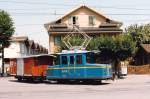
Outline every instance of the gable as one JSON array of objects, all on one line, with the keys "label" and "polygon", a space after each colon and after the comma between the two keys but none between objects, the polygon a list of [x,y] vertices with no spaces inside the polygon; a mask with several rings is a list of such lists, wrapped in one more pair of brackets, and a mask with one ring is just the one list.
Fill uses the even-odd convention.
[{"label": "gable", "polygon": [[70,17],[72,16],[76,16],[77,17],[79,22],[78,23],[80,24],[77,24],[81,27],[88,27],[89,23],[88,25],[89,21],[88,23],[89,19],[89,16],[94,16],[95,18],[95,26],[93,27],[98,27],[100,24],[105,22],[106,23],[108,21],[110,21],[114,23],[118,23],[117,24],[121,22],[117,22],[110,19],[97,11],[93,9],[86,6],[81,6],[79,7],[75,9],[74,9],[63,16],[56,21],[56,22],[60,23],[58,22],[64,23],[68,25],[69,21],[68,23]]},{"label": "gable", "polygon": [[88,25],[89,21],[88,23],[89,17],[90,16],[94,16],[96,21],[95,20],[96,24],[95,22],[96,25],[94,26],[98,25],[97,26],[101,23],[106,21],[106,17],[105,17],[94,12],[90,10],[85,7],[83,7],[81,8],[76,10],[66,16],[61,19],[61,22],[64,23],[68,24],[70,22],[68,22],[70,17],[72,16],[76,16],[77,17],[79,22],[77,23],[81,26],[84,27],[88,26]]},{"label": "gable", "polygon": [[[66,14],[55,21],[44,24],[45,28],[49,31],[51,27],[58,27],[65,28],[71,25],[70,23],[73,23],[73,18],[77,20],[77,22],[76,23],[78,24],[72,24],[75,25],[76,25],[80,27],[97,27],[97,28],[104,25],[114,25],[118,27],[119,27],[123,24],[120,22],[118,22],[110,19],[97,11],[93,9],[83,5],[83,6],[78,7],[67,13]],[[93,23],[93,18],[91,23],[90,17],[90,16],[94,16],[94,21]],[[89,24],[92,23],[92,24],[94,23],[94,25]]]},{"label": "gable", "polygon": [[[87,14],[88,13],[93,14],[97,14],[97,15],[106,19],[106,16],[104,16],[98,12],[93,9],[90,8],[86,6],[81,6],[75,9],[72,9],[74,10],[64,15],[61,19],[63,19],[68,16],[73,14],[73,15],[78,13],[79,11],[81,14],[85,14],[84,13]],[[81,13],[82,11],[83,13]]]}]

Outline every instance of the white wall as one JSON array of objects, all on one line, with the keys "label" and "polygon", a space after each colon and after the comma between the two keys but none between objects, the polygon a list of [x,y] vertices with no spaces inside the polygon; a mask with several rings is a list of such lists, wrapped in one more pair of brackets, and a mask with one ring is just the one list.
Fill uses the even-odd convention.
[{"label": "white wall", "polygon": [[38,54],[38,52],[34,52],[36,51],[32,49],[27,47],[24,42],[11,42],[11,45],[7,48],[4,49],[4,58],[15,58],[29,55],[34,54]]},{"label": "white wall", "polygon": [[18,42],[12,42],[10,46],[9,47],[4,49],[4,57],[6,58],[10,58],[21,57],[22,55],[21,56],[20,43]]},{"label": "white wall", "polygon": [[[78,18],[78,23],[79,27],[99,27],[100,24],[106,21],[107,20],[103,17],[85,8],[82,8],[69,15],[62,19],[62,23],[67,23],[65,24],[69,25],[69,20],[70,16],[77,16]],[[95,21],[95,25],[93,26],[89,26],[89,16],[92,16],[90,15],[95,16],[95,20],[93,21]]]}]

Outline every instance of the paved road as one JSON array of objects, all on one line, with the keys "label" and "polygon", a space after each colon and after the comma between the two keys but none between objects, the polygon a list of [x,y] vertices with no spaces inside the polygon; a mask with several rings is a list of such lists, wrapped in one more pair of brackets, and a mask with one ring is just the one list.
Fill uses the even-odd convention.
[{"label": "paved road", "polygon": [[105,84],[99,85],[94,85],[86,84],[88,85],[80,84],[59,84],[41,83],[21,83],[17,82],[14,78],[10,77],[6,78],[0,78],[0,99],[150,99],[150,75],[130,75],[125,78],[125,79],[113,81],[106,81]]}]

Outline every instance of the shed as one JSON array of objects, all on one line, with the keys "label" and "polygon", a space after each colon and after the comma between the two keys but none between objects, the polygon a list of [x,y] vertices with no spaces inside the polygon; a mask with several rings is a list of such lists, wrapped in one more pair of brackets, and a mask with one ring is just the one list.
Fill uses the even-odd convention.
[{"label": "shed", "polygon": [[150,44],[141,44],[134,58],[134,65],[143,65],[150,64]]}]

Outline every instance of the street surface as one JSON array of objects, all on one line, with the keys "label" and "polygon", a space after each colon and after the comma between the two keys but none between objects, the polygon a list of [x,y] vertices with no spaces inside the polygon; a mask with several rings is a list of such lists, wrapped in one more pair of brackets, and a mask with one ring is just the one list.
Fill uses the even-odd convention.
[{"label": "street surface", "polygon": [[124,79],[122,79],[114,81],[106,81],[102,84],[52,84],[48,82],[40,83],[29,83],[23,82],[21,83],[16,80],[12,77],[6,77],[4,78],[0,77],[0,99],[150,99],[150,75],[129,75]]}]

